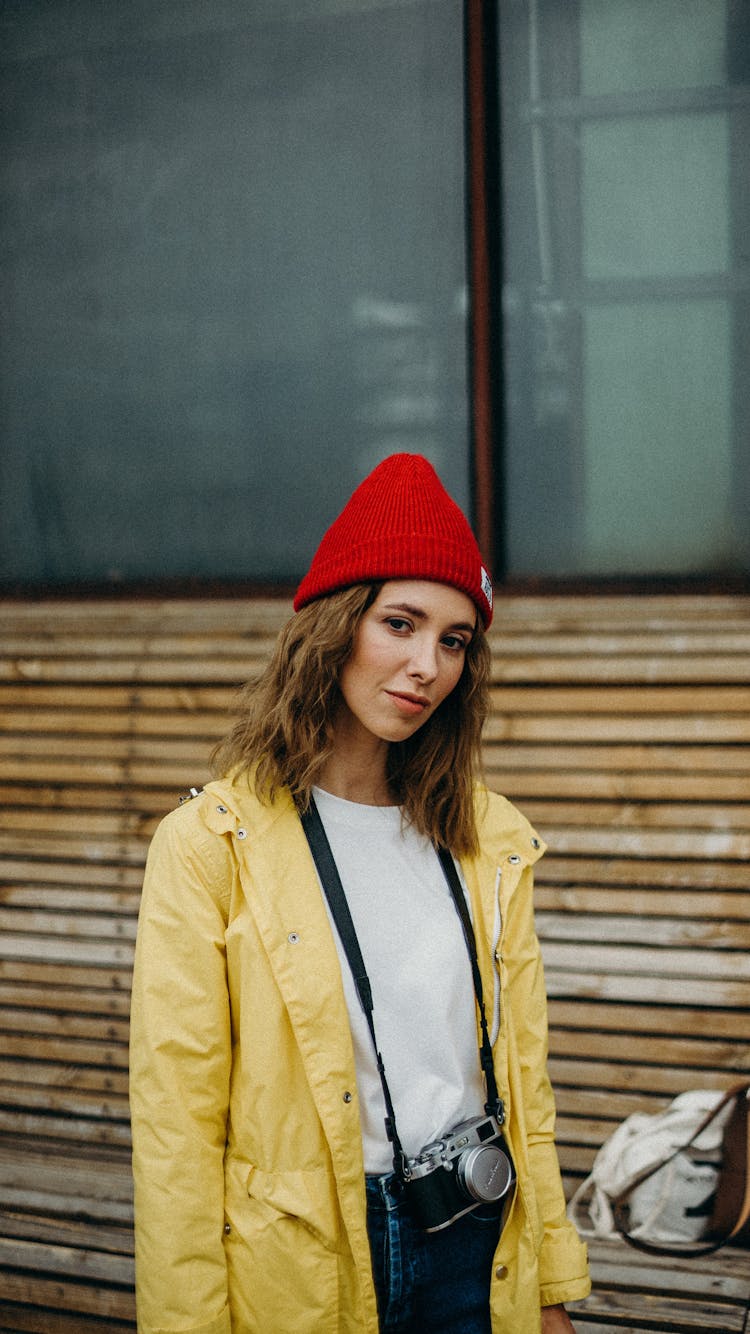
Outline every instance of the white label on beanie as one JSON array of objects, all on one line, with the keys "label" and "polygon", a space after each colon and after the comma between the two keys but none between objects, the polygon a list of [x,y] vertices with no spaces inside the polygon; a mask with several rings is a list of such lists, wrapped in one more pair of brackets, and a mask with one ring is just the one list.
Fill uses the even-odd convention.
[{"label": "white label on beanie", "polygon": [[492,609],[493,603],[493,592],[490,577],[487,570],[482,565],[481,570],[481,587],[490,609]]}]

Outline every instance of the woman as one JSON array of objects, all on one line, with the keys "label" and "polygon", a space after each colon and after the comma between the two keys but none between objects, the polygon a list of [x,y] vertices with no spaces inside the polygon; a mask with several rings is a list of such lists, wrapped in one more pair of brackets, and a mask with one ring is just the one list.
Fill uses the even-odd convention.
[{"label": "woman", "polygon": [[[134,975],[131,1058],[139,1329],[144,1334],[319,1334],[433,1331],[455,1334],[558,1334],[574,1329],[562,1304],[589,1291],[585,1250],[566,1217],[553,1136],[554,1106],[546,1072],[546,1008],[532,905],[532,868],[543,847],[524,817],[475,781],[487,693],[492,588],[467,522],[424,458],[395,454],[366,478],[322,540],[268,668],[246,693],[240,720],[216,756],[222,777],[161,822],[148,857]],[[338,876],[363,959],[352,968],[353,947],[326,896]],[[486,1182],[471,1175],[491,1161]]]}]

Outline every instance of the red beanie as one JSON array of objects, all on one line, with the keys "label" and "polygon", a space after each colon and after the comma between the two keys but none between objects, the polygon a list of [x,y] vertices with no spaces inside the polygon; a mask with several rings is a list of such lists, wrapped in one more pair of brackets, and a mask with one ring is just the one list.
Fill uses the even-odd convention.
[{"label": "red beanie", "polygon": [[317,598],[357,583],[402,579],[428,580],[448,584],[467,594],[477,606],[486,630],[492,621],[492,584],[466,517],[446,491],[431,464],[421,455],[395,454],[382,461],[357,488],[342,511],[323,536],[309,570],[299,586],[294,601],[295,612]]}]

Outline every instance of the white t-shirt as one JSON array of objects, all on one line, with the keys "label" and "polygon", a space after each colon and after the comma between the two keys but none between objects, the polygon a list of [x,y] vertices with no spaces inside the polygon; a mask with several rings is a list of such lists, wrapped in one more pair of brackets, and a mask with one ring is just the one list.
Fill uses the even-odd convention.
[{"label": "white t-shirt", "polygon": [[[410,1157],[460,1121],[483,1112],[485,1095],[479,1060],[471,966],[458,915],[440,863],[430,841],[404,825],[400,807],[375,807],[349,802],[316,788],[314,794],[346,896],[372,991],[375,1030],[396,1115],[397,1128],[404,1150]],[[366,1173],[379,1175],[392,1170],[392,1151],[384,1129],[385,1106],[370,1033],[337,932],[334,928],[354,1045]]]}]

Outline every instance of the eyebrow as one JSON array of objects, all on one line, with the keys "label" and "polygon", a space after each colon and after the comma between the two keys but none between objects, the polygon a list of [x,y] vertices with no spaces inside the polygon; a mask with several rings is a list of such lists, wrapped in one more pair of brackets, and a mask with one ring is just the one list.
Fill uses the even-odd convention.
[{"label": "eyebrow", "polygon": [[[427,619],[427,613],[421,608],[405,603],[399,603],[397,604],[385,604],[382,609],[385,611],[399,611],[404,612],[411,616],[415,619],[423,621]],[[457,622],[452,624],[447,628],[451,630],[465,630],[473,634],[476,628],[476,621],[474,624],[467,622]]]}]

